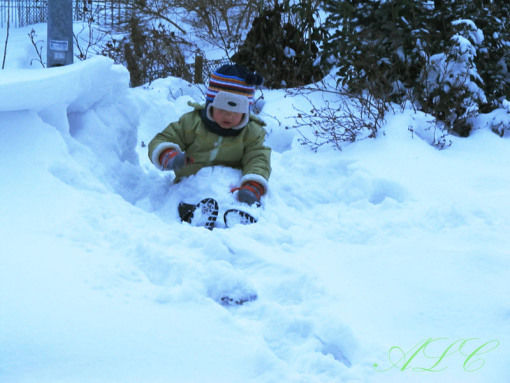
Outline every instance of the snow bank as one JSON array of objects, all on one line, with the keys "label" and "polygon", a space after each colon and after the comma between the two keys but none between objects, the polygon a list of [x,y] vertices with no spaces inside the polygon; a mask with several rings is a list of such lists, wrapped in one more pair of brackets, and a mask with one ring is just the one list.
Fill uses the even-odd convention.
[{"label": "snow bank", "polygon": [[24,69],[8,69],[3,71],[0,83],[0,111],[8,111],[31,110],[39,111],[57,104],[64,104],[69,105],[74,109],[84,110],[89,108],[96,102],[105,97],[112,97],[127,87],[129,75],[126,69],[120,66],[112,65],[112,61],[104,57],[98,56],[85,62],[79,62],[73,65],[53,68],[28,70]]}]

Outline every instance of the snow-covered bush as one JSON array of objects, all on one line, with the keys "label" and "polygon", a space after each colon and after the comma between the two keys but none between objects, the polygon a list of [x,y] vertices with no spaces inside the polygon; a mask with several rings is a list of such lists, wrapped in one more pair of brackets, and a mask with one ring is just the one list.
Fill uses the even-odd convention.
[{"label": "snow-covered bush", "polygon": [[501,107],[503,100],[510,98],[510,77],[508,69],[510,65],[510,31],[508,27],[510,4],[503,1],[480,2],[434,1],[368,1],[364,2],[325,0],[325,9],[329,14],[326,24],[330,34],[323,47],[323,62],[337,68],[338,81],[354,92],[368,90],[377,97],[403,104],[410,100],[421,110],[430,113],[440,122],[444,123],[447,130],[466,137],[470,131],[470,117]]},{"label": "snow-covered bush", "polygon": [[414,84],[425,58],[421,52],[429,45],[428,31],[420,16],[424,5],[418,1],[368,1],[362,2],[325,0],[325,9],[328,14],[326,25],[330,34],[323,44],[322,59],[324,63],[336,68],[339,83],[346,86],[352,91],[358,93],[368,90],[376,97],[394,100],[405,94],[405,89]]},{"label": "snow-covered bush", "polygon": [[451,37],[446,52],[433,55],[427,60],[415,89],[421,109],[434,115],[441,121],[446,123],[447,130],[452,130],[462,136],[468,136],[471,129],[469,119],[479,113],[479,105],[488,103],[483,88],[483,82],[477,70],[475,62],[478,47],[483,41],[483,32],[470,20],[459,20],[452,23],[459,31]]}]

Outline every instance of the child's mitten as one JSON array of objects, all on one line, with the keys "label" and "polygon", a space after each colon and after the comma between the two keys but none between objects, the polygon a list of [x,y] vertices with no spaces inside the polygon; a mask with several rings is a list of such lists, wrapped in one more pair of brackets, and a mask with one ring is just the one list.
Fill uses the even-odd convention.
[{"label": "child's mitten", "polygon": [[178,170],[194,161],[191,158],[187,157],[185,153],[177,150],[171,149],[167,149],[161,153],[159,159],[163,169],[168,170]]},{"label": "child's mitten", "polygon": [[251,205],[256,202],[260,202],[260,198],[264,193],[264,187],[260,183],[253,181],[246,181],[239,189],[238,187],[238,192],[237,199],[241,202]]}]

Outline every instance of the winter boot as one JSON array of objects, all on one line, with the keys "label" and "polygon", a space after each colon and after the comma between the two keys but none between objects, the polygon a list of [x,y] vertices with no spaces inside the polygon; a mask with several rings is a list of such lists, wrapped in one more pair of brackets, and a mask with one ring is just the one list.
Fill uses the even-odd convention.
[{"label": "winter boot", "polygon": [[195,226],[203,226],[210,230],[213,230],[215,222],[217,218],[219,209],[217,201],[211,198],[206,198],[196,204],[190,204],[182,202],[179,203],[178,208],[179,216],[183,222],[187,222]]},{"label": "winter boot", "polygon": [[227,227],[231,227],[237,224],[241,224],[245,225],[257,222],[257,221],[253,216],[246,212],[236,209],[228,209],[224,214],[224,222]]}]

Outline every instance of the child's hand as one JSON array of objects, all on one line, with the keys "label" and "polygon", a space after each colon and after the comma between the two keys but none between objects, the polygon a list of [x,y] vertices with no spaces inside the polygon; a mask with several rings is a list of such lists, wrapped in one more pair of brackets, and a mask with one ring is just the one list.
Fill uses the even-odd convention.
[{"label": "child's hand", "polygon": [[264,187],[260,183],[253,181],[248,181],[243,184],[239,189],[238,187],[238,192],[237,199],[241,202],[251,205],[256,202],[259,202],[261,197],[264,192]]},{"label": "child's hand", "polygon": [[176,171],[193,162],[192,158],[186,156],[185,152],[181,152],[173,149],[168,149],[163,152],[160,156],[160,162],[163,168],[167,170],[172,170]]}]

